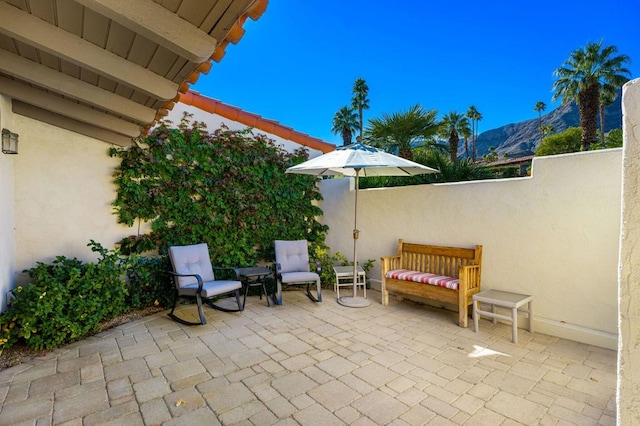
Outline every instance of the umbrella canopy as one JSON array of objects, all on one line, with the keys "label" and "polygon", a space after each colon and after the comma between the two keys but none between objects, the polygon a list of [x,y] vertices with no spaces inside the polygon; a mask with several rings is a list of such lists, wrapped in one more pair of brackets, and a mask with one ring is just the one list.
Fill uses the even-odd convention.
[{"label": "umbrella canopy", "polygon": [[361,143],[356,143],[347,146],[339,147],[335,150],[287,169],[286,172],[322,176],[359,176],[363,177],[376,176],[412,176],[421,174],[438,172],[438,170],[414,162]]},{"label": "umbrella canopy", "polygon": [[364,307],[370,305],[366,299],[357,297],[357,241],[359,234],[357,227],[357,217],[359,177],[380,176],[412,176],[422,174],[439,172],[438,170],[413,162],[378,149],[361,143],[357,143],[346,146],[340,147],[333,151],[287,169],[285,173],[293,173],[320,176],[355,176],[355,212],[353,236],[354,243],[353,256],[354,261],[353,278],[353,297],[339,297],[338,303],[351,307]]}]

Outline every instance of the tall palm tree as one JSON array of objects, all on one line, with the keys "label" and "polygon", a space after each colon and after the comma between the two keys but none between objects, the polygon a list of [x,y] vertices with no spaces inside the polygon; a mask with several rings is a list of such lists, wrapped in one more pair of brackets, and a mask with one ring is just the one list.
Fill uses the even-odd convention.
[{"label": "tall palm tree", "polygon": [[362,139],[363,129],[363,110],[369,109],[369,99],[367,98],[369,89],[366,82],[363,78],[358,78],[354,83],[353,90],[352,107],[358,111],[359,117],[359,135]]},{"label": "tall palm tree", "polygon": [[343,136],[343,146],[351,144],[353,132],[357,130],[358,126],[357,115],[355,111],[348,106],[342,106],[336,113],[333,118],[331,131],[335,134]]},{"label": "tall palm tree", "polygon": [[599,96],[600,127],[601,141],[603,148],[606,148],[605,137],[605,113],[606,107],[610,105],[614,102],[618,95],[617,88],[608,84],[604,84],[601,88]]},{"label": "tall palm tree", "polygon": [[544,110],[546,110],[546,104],[542,101],[538,101],[535,106],[534,109],[539,115],[538,124],[538,128],[542,139],[542,130],[541,115]]},{"label": "tall palm tree", "polygon": [[440,131],[440,135],[448,139],[450,156],[452,162],[456,162],[460,134],[465,123],[467,128],[469,127],[468,120],[465,116],[454,111],[444,115],[441,124]]},{"label": "tall palm tree", "polygon": [[481,113],[477,109],[474,105],[469,107],[466,113],[466,115],[471,121],[473,137],[472,142],[472,160],[475,161],[477,156],[477,145],[478,127],[478,123],[483,117]]},{"label": "tall palm tree", "polygon": [[438,133],[439,127],[436,110],[426,110],[418,104],[410,107],[406,112],[402,112],[390,114],[383,114],[381,118],[375,118],[370,120],[365,133],[373,145],[381,147],[391,152],[397,152],[399,156],[409,159],[413,158],[413,148],[434,142],[431,138]]},{"label": "tall palm tree", "polygon": [[470,159],[469,150],[469,146],[468,141],[472,133],[471,126],[468,117],[465,116],[460,125],[459,130],[459,134],[463,137],[464,141],[465,153],[465,158]]},{"label": "tall palm tree", "polygon": [[617,88],[621,87],[628,79],[625,75],[630,75],[630,71],[623,65],[630,60],[628,56],[623,54],[614,56],[617,52],[617,47],[612,45],[604,47],[602,41],[597,43],[588,43],[585,48],[579,48],[571,53],[568,60],[560,67],[553,72],[556,79],[553,86],[554,92],[553,99],[561,98],[564,104],[574,101],[578,103],[582,136],[581,142],[583,150],[588,150],[591,143],[596,142],[598,109],[600,104],[600,91],[604,84]]}]

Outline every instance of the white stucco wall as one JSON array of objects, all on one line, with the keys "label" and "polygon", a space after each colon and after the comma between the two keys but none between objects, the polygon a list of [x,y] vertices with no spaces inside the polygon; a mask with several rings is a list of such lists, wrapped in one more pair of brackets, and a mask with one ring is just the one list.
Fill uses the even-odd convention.
[{"label": "white stucco wall", "polygon": [[97,258],[87,245],[91,239],[110,249],[117,240],[136,231],[116,223],[111,204],[115,197],[116,188],[112,181],[112,174],[119,161],[107,155],[110,144],[18,115],[14,115],[14,124],[20,136],[20,152],[14,162],[15,182],[16,282],[21,285],[28,277],[20,271],[35,266],[35,262],[51,262],[58,254],[91,262]]},{"label": "white stucco wall", "polygon": [[[413,242],[453,246],[483,245],[482,287],[535,295],[535,328],[539,332],[611,348],[617,347],[617,272],[621,193],[621,149],[607,150],[534,159],[532,177],[526,178],[365,190],[360,190],[358,224],[361,233],[358,242],[359,260],[376,259],[375,267],[369,274],[374,286],[380,282],[380,256],[395,254],[398,237]],[[323,220],[330,228],[327,241],[330,248],[352,257],[353,202],[354,194],[349,189],[354,179],[341,178],[321,181]]]},{"label": "white stucco wall", "polygon": [[[212,132],[222,126],[223,124],[231,130],[245,130],[248,126],[215,114],[213,114],[196,107],[182,103],[177,103],[167,117],[175,126],[179,125],[184,113],[194,114],[191,120],[206,123],[208,131]],[[274,134],[262,131],[259,129],[254,129],[253,134],[264,134],[269,138],[274,140],[276,144],[281,146],[285,151],[292,152],[301,147],[301,145],[283,138]],[[322,155],[321,151],[305,147],[309,153],[309,158],[313,158],[317,156]]]},{"label": "white stucco wall", "polygon": [[618,402],[617,413],[619,425],[640,425],[640,293],[639,289],[640,279],[640,78],[626,84],[623,89],[623,131],[624,135],[622,223],[620,245],[619,294],[619,316],[620,337],[618,351]]},{"label": "white stucco wall", "polygon": [[[0,312],[6,308],[6,293],[14,287],[13,272],[15,265],[15,246],[14,223],[14,213],[13,209],[14,201],[14,162],[18,157],[15,155],[7,155],[0,153]],[[0,129],[6,128],[16,133],[18,132],[13,125],[13,114],[11,110],[11,102],[8,97],[0,95]]]}]

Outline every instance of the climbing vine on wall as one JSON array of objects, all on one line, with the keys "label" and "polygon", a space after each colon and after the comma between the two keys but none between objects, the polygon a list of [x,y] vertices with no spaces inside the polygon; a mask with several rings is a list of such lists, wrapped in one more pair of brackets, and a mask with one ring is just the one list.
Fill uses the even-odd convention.
[{"label": "climbing vine on wall", "polygon": [[214,263],[221,266],[246,266],[255,264],[259,260],[273,260],[273,240],[278,239],[306,239],[316,245],[323,245],[327,228],[315,219],[323,213],[313,202],[322,199],[312,176],[285,174],[286,169],[307,159],[306,149],[288,153],[264,135],[254,135],[250,130],[234,131],[222,127],[209,134],[201,123],[189,122],[186,115],[178,127],[169,127],[167,123],[155,129],[150,135],[126,149],[112,149],[109,155],[121,158],[121,163],[114,173],[118,196],[113,204],[120,223],[132,226],[138,221],[151,222],[151,231],[147,234],[131,236],[120,242],[123,252],[140,252],[157,249],[161,254],[165,254],[169,246],[207,242]]}]

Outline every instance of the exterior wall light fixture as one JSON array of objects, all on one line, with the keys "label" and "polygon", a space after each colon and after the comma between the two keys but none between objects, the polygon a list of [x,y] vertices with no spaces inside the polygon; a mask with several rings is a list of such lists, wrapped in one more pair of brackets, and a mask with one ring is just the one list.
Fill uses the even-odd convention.
[{"label": "exterior wall light fixture", "polygon": [[18,154],[18,134],[12,132],[7,129],[2,129],[1,135],[2,141],[2,152],[5,154]]}]

